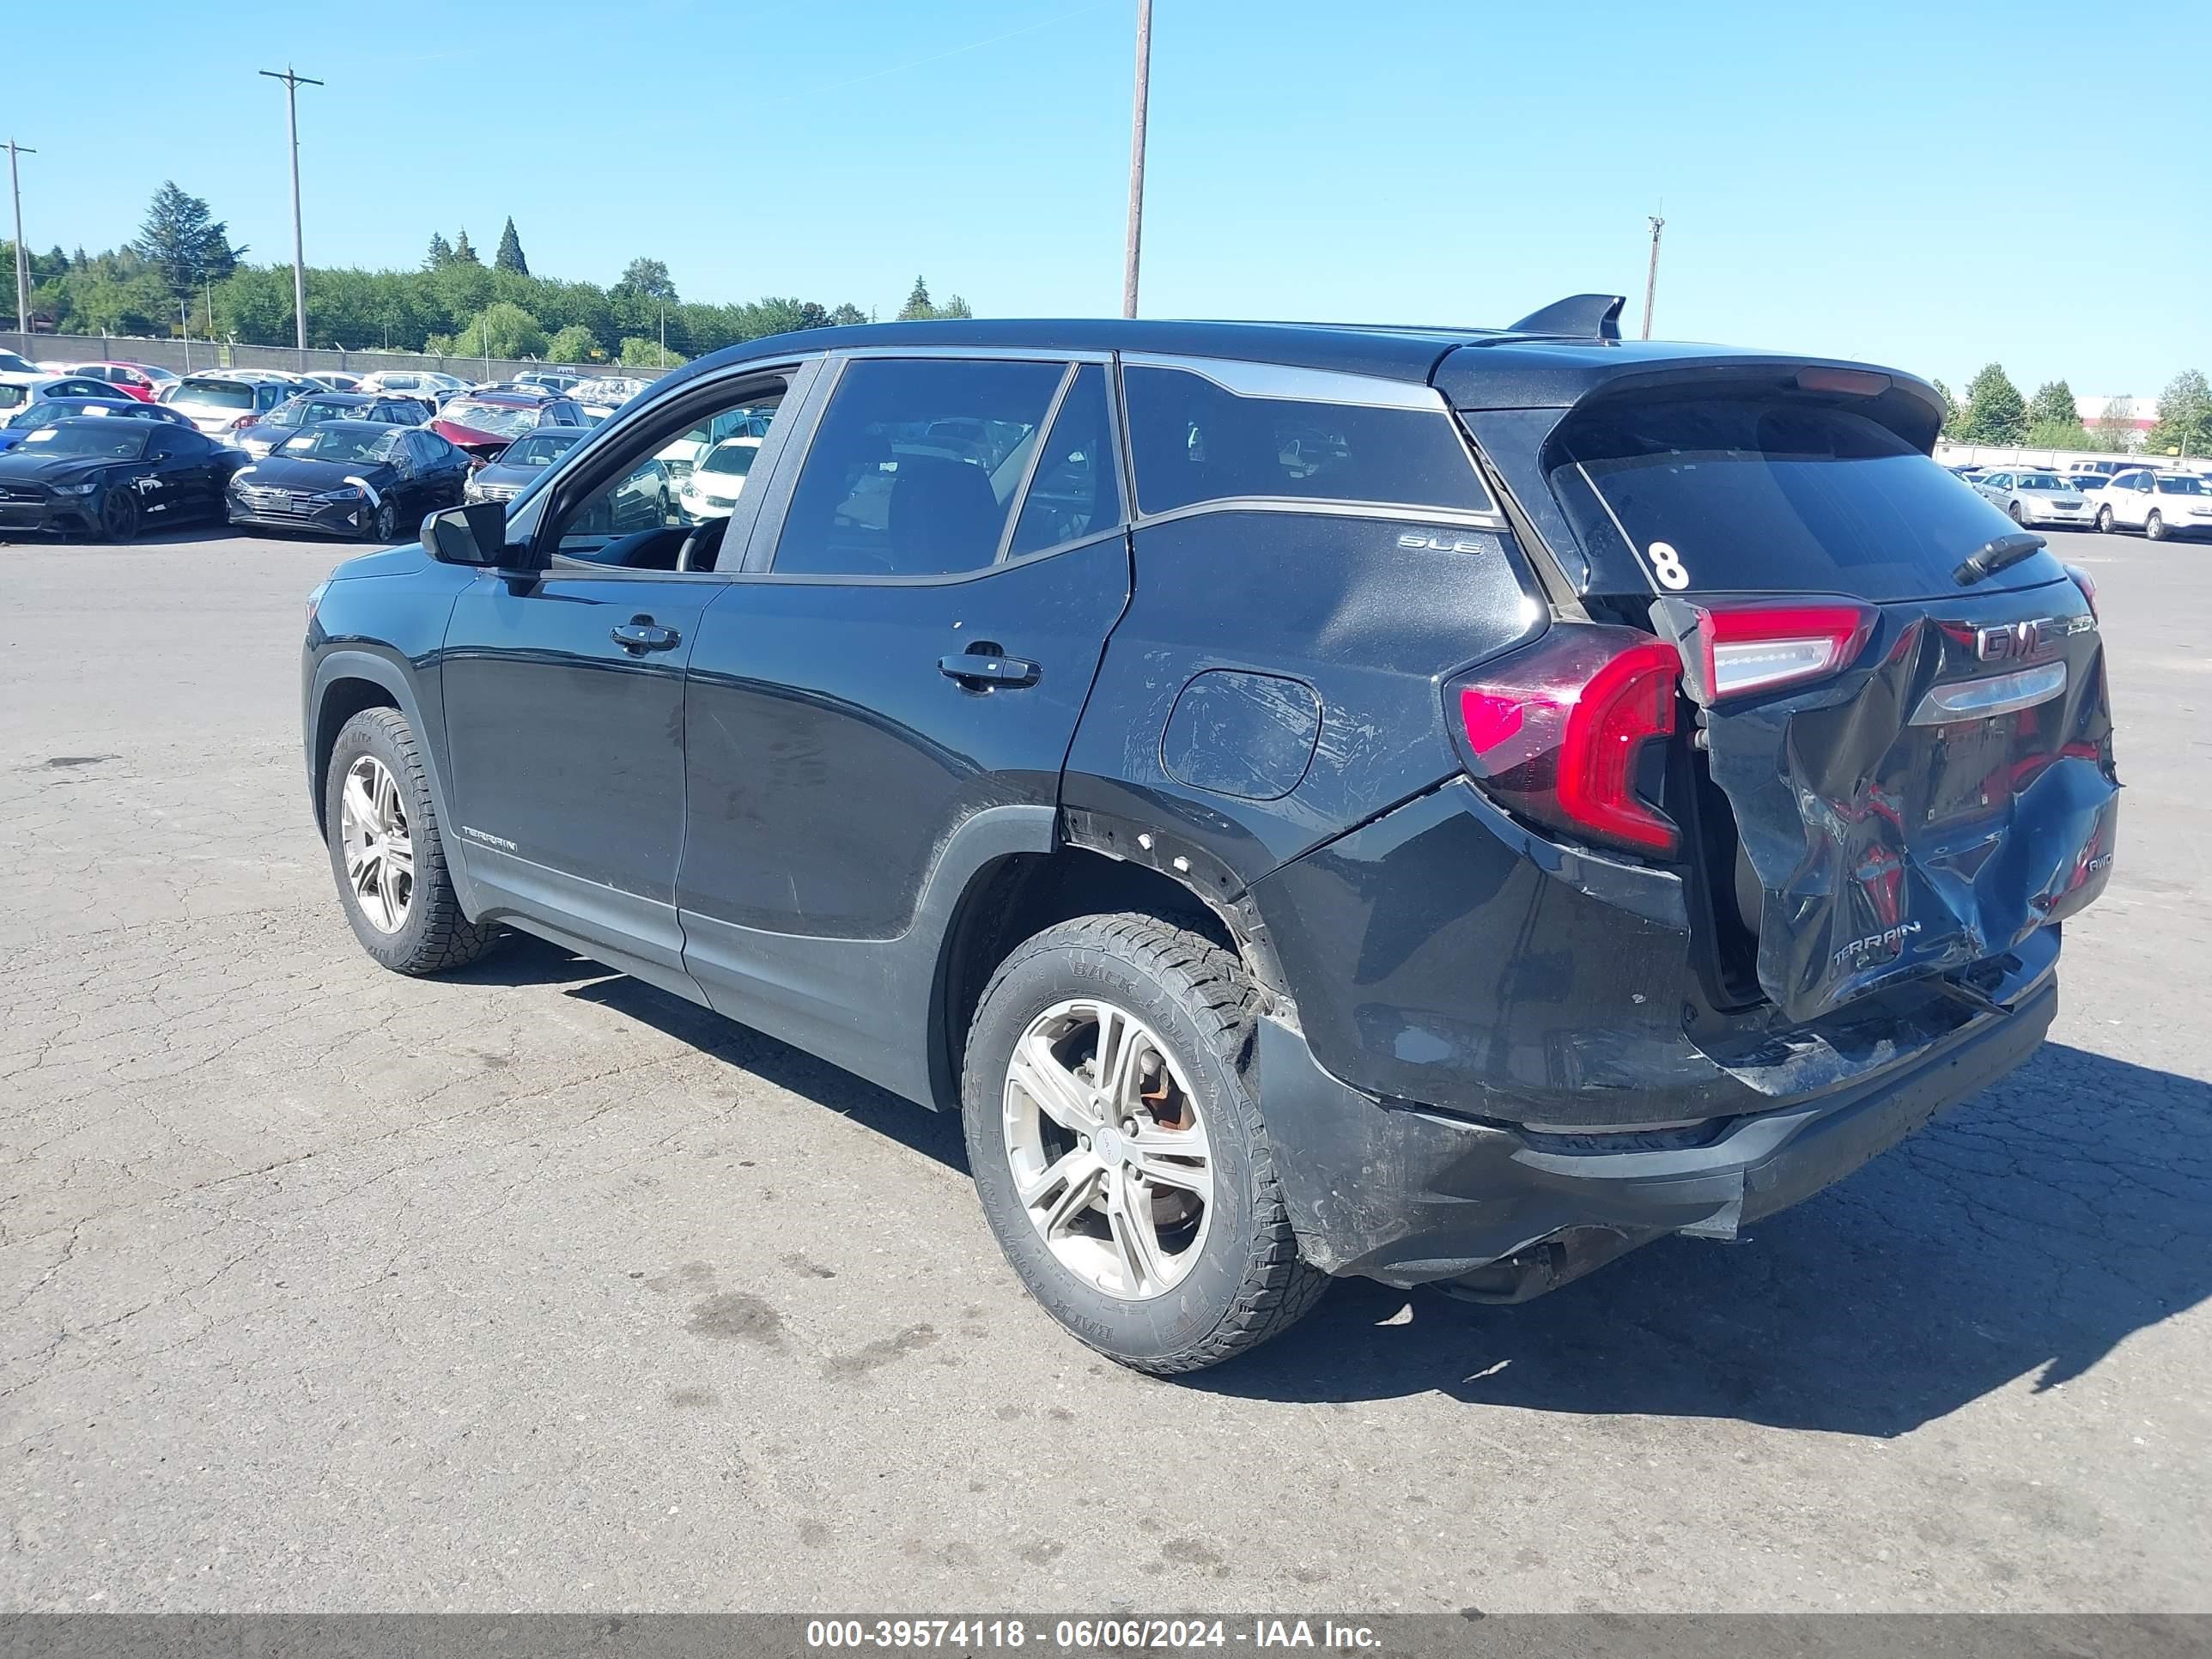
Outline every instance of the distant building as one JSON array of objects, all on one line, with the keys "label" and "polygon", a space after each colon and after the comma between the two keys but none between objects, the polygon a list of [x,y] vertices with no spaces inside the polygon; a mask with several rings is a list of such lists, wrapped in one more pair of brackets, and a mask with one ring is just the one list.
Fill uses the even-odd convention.
[{"label": "distant building", "polygon": [[2126,405],[2119,423],[2138,433],[2147,433],[2157,423],[2158,404],[2156,398],[2093,396],[2076,397],[2075,404],[2086,426],[2094,427],[2108,419],[2112,406],[2117,404]]}]

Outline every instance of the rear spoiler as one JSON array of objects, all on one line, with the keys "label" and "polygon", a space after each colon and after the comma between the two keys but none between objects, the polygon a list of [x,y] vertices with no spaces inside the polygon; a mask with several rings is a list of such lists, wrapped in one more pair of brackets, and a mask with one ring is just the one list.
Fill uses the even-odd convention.
[{"label": "rear spoiler", "polygon": [[1545,335],[1613,342],[1621,339],[1619,320],[1626,296],[1587,294],[1566,297],[1539,309],[1510,325],[1507,333]]}]

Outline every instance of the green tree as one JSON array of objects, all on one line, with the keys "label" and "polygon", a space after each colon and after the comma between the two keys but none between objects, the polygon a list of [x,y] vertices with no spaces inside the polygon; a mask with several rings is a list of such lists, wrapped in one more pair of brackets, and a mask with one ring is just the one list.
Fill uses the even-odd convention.
[{"label": "green tree", "polygon": [[2178,374],[2160,396],[2158,420],[2145,440],[2145,447],[2150,453],[2200,457],[2212,453],[2212,390],[2203,374],[2191,368]]},{"label": "green tree", "polygon": [[828,313],[829,325],[838,326],[864,325],[869,319],[855,306],[848,301],[839,304]]},{"label": "green tree", "polygon": [[665,264],[660,260],[641,257],[630,260],[616,286],[616,290],[644,298],[674,304],[679,297]]},{"label": "green tree", "polygon": [[573,323],[562,327],[548,340],[544,353],[549,362],[570,364],[580,364],[592,360],[599,353],[598,343],[589,328]]},{"label": "green tree", "polygon": [[974,314],[968,302],[961,295],[955,294],[936,308],[935,314],[939,319],[971,319]]},{"label": "green tree", "polygon": [[2100,451],[2115,453],[2127,453],[2135,447],[2136,435],[2133,428],[2134,410],[2132,398],[2124,393],[2109,400],[2099,419],[2088,430],[2090,447]]},{"label": "green tree", "polygon": [[453,339],[454,355],[513,359],[539,356],[546,350],[547,338],[537,319],[520,307],[505,301],[495,301],[479,312]]},{"label": "green tree", "polygon": [[445,239],[441,232],[434,231],[422,269],[435,270],[450,264],[455,256],[453,245]]},{"label": "green tree", "polygon": [[1991,363],[1977,374],[1967,387],[1967,404],[1960,434],[1966,441],[1980,444],[2015,445],[2025,441],[2028,422],[2026,404],[1999,364]]},{"label": "green tree", "polygon": [[678,367],[689,360],[671,350],[664,356],[657,339],[628,336],[621,341],[618,359],[623,367],[635,368]]},{"label": "green tree", "polygon": [[902,321],[929,319],[938,315],[924,278],[919,275],[908,297],[897,314],[897,319]]},{"label": "green tree", "polygon": [[530,273],[513,219],[510,215],[507,219],[495,253],[494,269],[526,276]]},{"label": "green tree", "polygon": [[459,230],[457,240],[453,246],[453,256],[454,261],[478,266],[482,263],[470,241],[465,227]]},{"label": "green tree", "polygon": [[[239,255],[247,250],[231,246],[225,222],[214,220],[206,201],[184,192],[173,179],[157,190],[132,251],[148,264],[159,269],[173,295],[181,297],[208,281],[226,278],[236,266]],[[65,271],[68,262],[57,248],[52,260]]]},{"label": "green tree", "polygon": [[2078,428],[2082,423],[2069,384],[2063,380],[2045,383],[2039,388],[2027,404],[2027,415],[2031,425],[2050,424]]},{"label": "green tree", "polygon": [[1940,430],[1943,437],[1956,441],[1964,413],[1956,398],[1945,382],[1939,379],[1931,382],[1941,400],[1943,416]]}]

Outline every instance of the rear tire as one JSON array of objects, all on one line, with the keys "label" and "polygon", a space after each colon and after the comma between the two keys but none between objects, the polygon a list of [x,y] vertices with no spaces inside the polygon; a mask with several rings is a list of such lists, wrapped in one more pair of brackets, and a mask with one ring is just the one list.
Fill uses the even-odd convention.
[{"label": "rear tire", "polygon": [[2145,534],[2147,538],[2154,542],[2166,540],[2167,533],[2161,514],[2154,509],[2146,520]]},{"label": "rear tire", "polygon": [[472,923],[464,915],[451,880],[426,774],[411,727],[398,710],[380,708],[364,710],[347,722],[334,744],[323,782],[326,836],[335,881],[349,924],[365,951],[386,969],[414,976],[461,968],[482,957],[500,935],[497,928]]},{"label": "rear tire", "polygon": [[[971,1170],[987,1219],[1030,1295],[1081,1341],[1124,1365],[1160,1376],[1194,1370],[1229,1359],[1289,1328],[1316,1304],[1329,1279],[1301,1260],[1273,1168],[1273,1144],[1245,1074],[1253,1042],[1255,994],[1236,956],[1201,935],[1146,915],[1082,917],[1049,928],[1018,946],[995,973],[971,1020],[962,1083],[963,1119]],[[1113,1103],[1097,1119],[1109,1133],[1080,1137],[1018,1079],[1064,1042],[1067,1069],[1051,1074],[1070,1089],[1061,1104],[1081,1108],[1098,1075],[1109,1016],[1125,1020],[1129,1099],[1145,1103],[1130,1119]],[[1055,1218],[1077,1177],[1054,1187],[1048,1170],[1085,1157],[1099,1165],[1095,1199]],[[1148,1258],[1124,1246],[1133,1213],[1156,1255]],[[1195,1126],[1201,1152],[1185,1164],[1173,1148]]]},{"label": "rear tire", "polygon": [[2099,533],[2112,533],[2114,522],[2112,512],[2109,506],[2099,506],[2094,519],[2094,529]]}]

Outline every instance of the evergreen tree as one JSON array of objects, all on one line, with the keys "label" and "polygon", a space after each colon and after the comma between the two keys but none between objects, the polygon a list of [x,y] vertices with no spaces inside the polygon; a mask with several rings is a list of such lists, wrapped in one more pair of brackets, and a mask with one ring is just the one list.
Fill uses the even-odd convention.
[{"label": "evergreen tree", "polygon": [[2063,380],[2046,383],[2039,388],[2029,403],[2027,414],[2032,425],[2049,424],[2053,426],[2079,428],[2082,422],[2068,383]]},{"label": "evergreen tree", "polygon": [[508,216],[495,255],[494,269],[526,276],[529,271],[513,218]]},{"label": "evergreen tree", "polygon": [[1939,379],[1931,382],[1942,400],[1943,410],[1941,434],[1947,439],[1957,440],[1964,413],[1956,398],[1945,382]]},{"label": "evergreen tree", "polygon": [[235,270],[239,255],[246,251],[229,245],[225,222],[214,220],[205,200],[185,193],[172,179],[156,191],[138,238],[130,250],[158,270],[174,295],[185,295],[205,282],[226,278]]},{"label": "evergreen tree", "polygon": [[909,296],[897,314],[897,320],[918,320],[933,319],[938,314],[923,277],[918,276]]},{"label": "evergreen tree", "polygon": [[450,264],[454,259],[454,248],[440,232],[434,231],[422,266],[424,270],[435,270]]},{"label": "evergreen tree", "polygon": [[453,262],[481,266],[481,261],[470,241],[465,227],[460,229],[453,251]]},{"label": "evergreen tree", "polygon": [[2028,423],[2027,407],[2018,391],[1998,364],[1991,363],[1977,374],[1967,387],[1967,402],[1960,434],[1964,441],[1978,444],[2016,445],[2025,441]]}]

